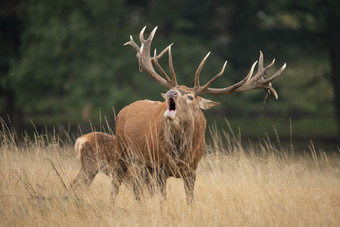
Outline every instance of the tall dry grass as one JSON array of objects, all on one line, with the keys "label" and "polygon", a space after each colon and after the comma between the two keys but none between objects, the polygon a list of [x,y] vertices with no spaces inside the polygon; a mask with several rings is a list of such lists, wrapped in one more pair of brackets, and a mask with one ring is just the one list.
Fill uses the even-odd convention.
[{"label": "tall dry grass", "polygon": [[338,151],[330,155],[316,150],[313,146],[305,154],[295,155],[292,148],[286,149],[275,143],[268,140],[242,145],[238,137],[211,129],[212,139],[206,153],[199,165],[195,190],[195,202],[190,205],[186,204],[182,180],[169,178],[167,188],[168,198],[165,202],[159,193],[151,197],[146,193],[140,202],[136,202],[131,187],[123,185],[115,202],[110,197],[110,179],[103,174],[98,174],[89,191],[81,191],[76,194],[68,192],[69,185],[81,166],[75,156],[70,139],[63,140],[55,133],[51,135],[40,135],[36,133],[32,139],[25,138],[22,145],[16,144],[13,134],[3,125],[0,136],[0,226],[340,226],[340,159]]}]

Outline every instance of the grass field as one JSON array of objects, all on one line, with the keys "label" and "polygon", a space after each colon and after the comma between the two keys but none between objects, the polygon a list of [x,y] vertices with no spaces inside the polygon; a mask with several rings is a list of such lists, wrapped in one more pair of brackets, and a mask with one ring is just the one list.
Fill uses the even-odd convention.
[{"label": "grass field", "polygon": [[135,201],[132,189],[128,186],[123,185],[114,204],[110,196],[111,187],[109,178],[103,174],[99,174],[95,179],[89,191],[81,191],[76,194],[68,192],[69,184],[78,172],[80,165],[74,154],[72,142],[66,142],[54,135],[37,135],[32,139],[25,139],[23,144],[19,146],[13,141],[11,133],[3,129],[0,136],[0,226],[340,226],[340,155],[339,150],[327,154],[312,146],[303,154],[295,155],[292,148],[284,148],[265,140],[260,143],[241,145],[238,138],[223,133],[213,132],[210,146],[199,165],[195,191],[195,202],[190,205],[186,204],[182,180],[169,178],[167,188],[168,198],[165,202],[159,193],[151,197],[146,193],[140,202]]}]

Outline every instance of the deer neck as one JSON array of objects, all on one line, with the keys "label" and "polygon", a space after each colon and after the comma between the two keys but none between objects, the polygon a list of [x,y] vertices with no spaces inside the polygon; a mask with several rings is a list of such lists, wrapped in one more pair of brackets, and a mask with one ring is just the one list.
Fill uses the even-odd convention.
[{"label": "deer neck", "polygon": [[194,124],[193,120],[188,120],[180,121],[180,119],[168,120],[170,119],[164,119],[165,130],[164,131],[164,135],[167,145],[167,153],[173,161],[177,162],[179,160],[184,161],[190,152],[192,148],[192,137],[194,129]]}]

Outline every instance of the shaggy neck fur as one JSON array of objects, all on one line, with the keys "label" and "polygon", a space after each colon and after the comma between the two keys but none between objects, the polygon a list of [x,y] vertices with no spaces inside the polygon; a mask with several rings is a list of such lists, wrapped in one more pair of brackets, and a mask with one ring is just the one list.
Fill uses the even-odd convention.
[{"label": "shaggy neck fur", "polygon": [[192,121],[181,122],[180,124],[175,126],[168,121],[170,120],[165,120],[165,137],[168,145],[167,154],[170,166],[173,172],[179,169],[183,164],[185,164],[188,159],[192,149],[192,142],[191,140],[194,129],[194,125]]}]

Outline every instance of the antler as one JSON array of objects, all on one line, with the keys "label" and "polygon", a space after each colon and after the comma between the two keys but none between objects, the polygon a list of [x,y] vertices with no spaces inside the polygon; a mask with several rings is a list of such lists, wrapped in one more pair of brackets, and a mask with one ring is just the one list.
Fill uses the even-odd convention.
[{"label": "antler", "polygon": [[[265,75],[266,71],[274,65],[275,59],[267,66],[264,69],[263,64],[263,55],[260,50],[260,55],[259,60],[254,63],[251,68],[248,74],[244,79],[237,83],[231,86],[224,88],[209,88],[223,73],[227,62],[225,62],[220,72],[207,83],[203,86],[200,86],[199,82],[199,78],[201,70],[204,64],[210,53],[208,53],[199,66],[196,73],[195,78],[195,84],[193,89],[197,95],[201,94],[222,95],[226,94],[246,91],[261,88],[265,89],[266,93],[265,100],[269,98],[271,93],[278,99],[278,95],[276,91],[272,86],[271,81],[272,81],[281,74],[286,67],[286,63],[273,75],[266,79]],[[258,62],[258,68],[257,72],[253,77],[253,72],[255,67]]]},{"label": "antler", "polygon": [[[158,55],[156,49],[154,51],[154,56],[152,57],[150,56],[151,44],[156,31],[158,27],[156,26],[152,31],[149,36],[145,41],[144,37],[144,33],[146,25],[141,31],[139,36],[141,44],[140,48],[136,43],[130,34],[130,41],[123,45],[129,45],[133,47],[137,52],[137,56],[139,63],[139,69],[140,71],[144,70],[147,73],[159,83],[163,86],[170,88],[177,86],[177,82],[172,60],[171,49],[172,43],[166,48]],[[171,74],[172,80],[169,77],[160,65],[158,61],[168,50],[169,58],[169,69]],[[161,76],[155,71],[153,67],[153,62],[156,67],[162,76]]]}]

